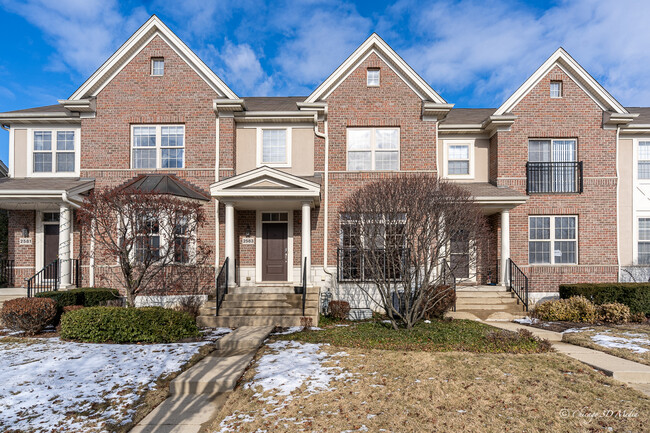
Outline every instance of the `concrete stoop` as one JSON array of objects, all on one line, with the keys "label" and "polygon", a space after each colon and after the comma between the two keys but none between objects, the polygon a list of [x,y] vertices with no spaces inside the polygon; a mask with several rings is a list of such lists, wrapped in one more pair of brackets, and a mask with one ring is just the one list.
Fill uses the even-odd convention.
[{"label": "concrete stoop", "polygon": [[314,326],[318,323],[319,303],[319,287],[307,288],[304,316],[302,309],[302,294],[296,294],[293,287],[283,286],[271,286],[269,287],[240,287],[232,289],[224,298],[219,311],[219,316],[216,316],[216,301],[212,299],[207,301],[202,307],[197,322],[199,326],[210,327],[272,326],[288,327],[293,326],[301,326],[301,317],[310,317]]},{"label": "concrete stoop", "polygon": [[199,431],[202,425],[214,418],[254,357],[257,350],[272,330],[271,326],[265,327],[241,327],[217,341],[216,350],[180,375],[170,383],[170,396],[132,429],[132,433],[156,432],[194,433]]},{"label": "concrete stoop", "polygon": [[506,287],[500,286],[459,286],[456,290],[456,311],[447,313],[447,317],[460,319],[479,320],[508,321],[518,318],[522,318],[526,316],[523,307],[513,293],[508,291]]}]

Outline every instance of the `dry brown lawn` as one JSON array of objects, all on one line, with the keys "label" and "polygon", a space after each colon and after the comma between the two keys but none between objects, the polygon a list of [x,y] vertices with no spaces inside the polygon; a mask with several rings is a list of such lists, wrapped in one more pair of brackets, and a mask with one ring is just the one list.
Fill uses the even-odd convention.
[{"label": "dry brown lawn", "polygon": [[[367,431],[372,432],[571,432],[593,431],[636,432],[647,431],[647,421],[650,415],[650,399],[574,360],[556,353],[528,354],[494,354],[458,352],[439,353],[349,348],[345,349],[324,345],[321,350],[331,354],[345,350],[350,356],[328,358],[324,365],[341,367],[353,375],[351,380],[332,380],[329,389],[310,395],[304,388],[295,392],[290,400],[276,395],[277,404],[270,404],[254,396],[255,391],[240,385],[231,395],[220,414],[204,431],[225,431],[248,432],[258,431],[317,432]],[[243,383],[251,381],[255,372],[256,363],[242,378]],[[221,422],[226,416],[231,429],[223,429]],[[265,347],[258,354],[258,358],[273,349]],[[269,390],[262,397],[273,396]]]},{"label": "dry brown lawn", "polygon": [[[641,363],[650,366],[650,327],[646,324],[641,325],[629,324],[624,325],[600,326],[589,326],[578,332],[572,332],[563,334],[563,341],[573,344],[590,348],[608,353],[618,357]],[[594,341],[592,337],[600,335],[600,338],[607,337],[615,338],[614,343],[625,343],[626,341],[637,347],[636,351],[630,348],[620,347],[607,347]],[[645,352],[640,352],[639,349],[645,349]]]}]

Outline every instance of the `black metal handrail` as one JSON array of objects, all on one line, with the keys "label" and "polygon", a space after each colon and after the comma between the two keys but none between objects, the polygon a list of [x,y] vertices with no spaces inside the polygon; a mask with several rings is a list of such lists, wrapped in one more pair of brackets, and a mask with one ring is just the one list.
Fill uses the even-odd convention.
[{"label": "black metal handrail", "polygon": [[542,193],[548,194],[555,193],[583,193],[583,164],[581,160],[580,162],[526,162],[527,179],[526,190],[527,194]]},{"label": "black metal handrail", "polygon": [[[57,258],[31,277],[26,279],[27,285],[27,296],[31,297],[38,293],[49,291],[58,291],[61,284],[61,279],[63,275],[61,271],[61,265],[66,262]],[[70,264],[69,272],[71,285],[78,288],[81,282],[81,268],[79,259],[66,259]]]},{"label": "black metal handrail", "polygon": [[228,291],[228,274],[229,262],[230,258],[228,256],[225,260],[215,280],[215,295],[216,308],[215,315],[218,316],[221,305]]},{"label": "black metal handrail", "polygon": [[0,259],[0,285],[5,285],[9,287],[13,286],[14,282],[14,260],[6,259]]},{"label": "black metal handrail", "polygon": [[303,262],[302,281],[302,316],[305,316],[306,297],[307,289],[307,257],[305,257]]},{"label": "black metal handrail", "polygon": [[443,285],[449,286],[453,289],[454,293],[454,298],[453,311],[456,311],[456,280],[452,270],[449,264],[446,260],[443,260],[441,268],[441,281]]},{"label": "black metal handrail", "polygon": [[[375,266],[365,264],[366,260],[374,262],[383,262],[382,275],[386,275],[387,271],[391,273],[391,280],[399,282],[403,279],[402,270],[407,268],[407,262],[410,250],[406,248],[380,249],[366,249],[362,250],[354,247],[341,247],[337,249],[337,268],[338,280],[344,282],[360,282],[373,281],[372,271],[376,271]],[[390,263],[390,259],[399,257],[399,262]]]},{"label": "black metal handrail", "polygon": [[518,266],[509,258],[508,261],[508,287],[511,292],[515,293],[518,299],[518,304],[521,300],[525,311],[528,311],[529,299],[529,283],[528,278]]}]

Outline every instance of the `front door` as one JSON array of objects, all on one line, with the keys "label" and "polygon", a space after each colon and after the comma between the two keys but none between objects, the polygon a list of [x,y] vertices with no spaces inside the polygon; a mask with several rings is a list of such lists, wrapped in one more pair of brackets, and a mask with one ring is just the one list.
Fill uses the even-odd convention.
[{"label": "front door", "polygon": [[287,247],[288,223],[262,223],[262,281],[287,281],[288,251]]},{"label": "front door", "polygon": [[43,226],[44,228],[44,266],[49,264],[58,258],[59,240],[59,225],[53,224],[47,224]]},{"label": "front door", "polygon": [[450,266],[455,277],[458,278],[469,278],[469,263],[470,245],[469,238],[466,233],[461,232],[451,237],[450,248]]}]

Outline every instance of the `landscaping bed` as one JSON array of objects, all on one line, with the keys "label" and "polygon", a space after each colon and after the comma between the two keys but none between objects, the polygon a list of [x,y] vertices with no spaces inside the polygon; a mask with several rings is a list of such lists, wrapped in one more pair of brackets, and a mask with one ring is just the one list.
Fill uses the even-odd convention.
[{"label": "landscaping bed", "polygon": [[[377,350],[368,346],[397,347],[391,337],[380,342],[379,334],[385,335],[375,324],[372,332],[362,324],[276,336],[260,353],[207,431],[216,432],[261,431],[313,431],[328,432],[381,431],[404,432],[443,431],[491,432],[518,431],[552,432],[563,431],[643,431],[650,408],[650,399],[576,361],[555,353],[523,354],[413,351],[420,344],[410,343],[407,350]],[[342,342],[345,348],[327,344],[315,344],[307,341],[325,340]],[[362,343],[361,335],[369,336],[371,343]],[[344,330],[352,334],[349,339],[342,338]]]},{"label": "landscaping bed", "polygon": [[586,328],[583,323],[581,327],[564,330],[563,334],[562,341],[573,344],[590,348],[608,353],[615,356],[644,364],[650,366],[650,327],[646,324],[641,325],[637,324],[615,325],[606,326],[602,325],[586,326]]},{"label": "landscaping bed", "polygon": [[517,333],[501,330],[476,321],[464,320],[434,320],[420,323],[410,330],[404,329],[394,330],[389,323],[378,321],[370,321],[358,323],[350,322],[330,325],[317,332],[307,331],[276,336],[277,339],[299,341],[313,343],[326,343],[334,346],[370,349],[423,351],[465,351],[483,353],[536,353],[550,350],[550,344],[535,338],[529,333]]},{"label": "landscaping bed", "polygon": [[205,333],[201,341],[190,343],[158,344],[91,344],[64,341],[58,338],[47,338],[47,332],[40,338],[24,338],[13,332],[3,332],[4,336],[0,336],[0,384],[0,431],[11,433],[16,432],[125,432],[154,407],[167,397],[169,381],[215,348],[212,343],[228,330]]}]

